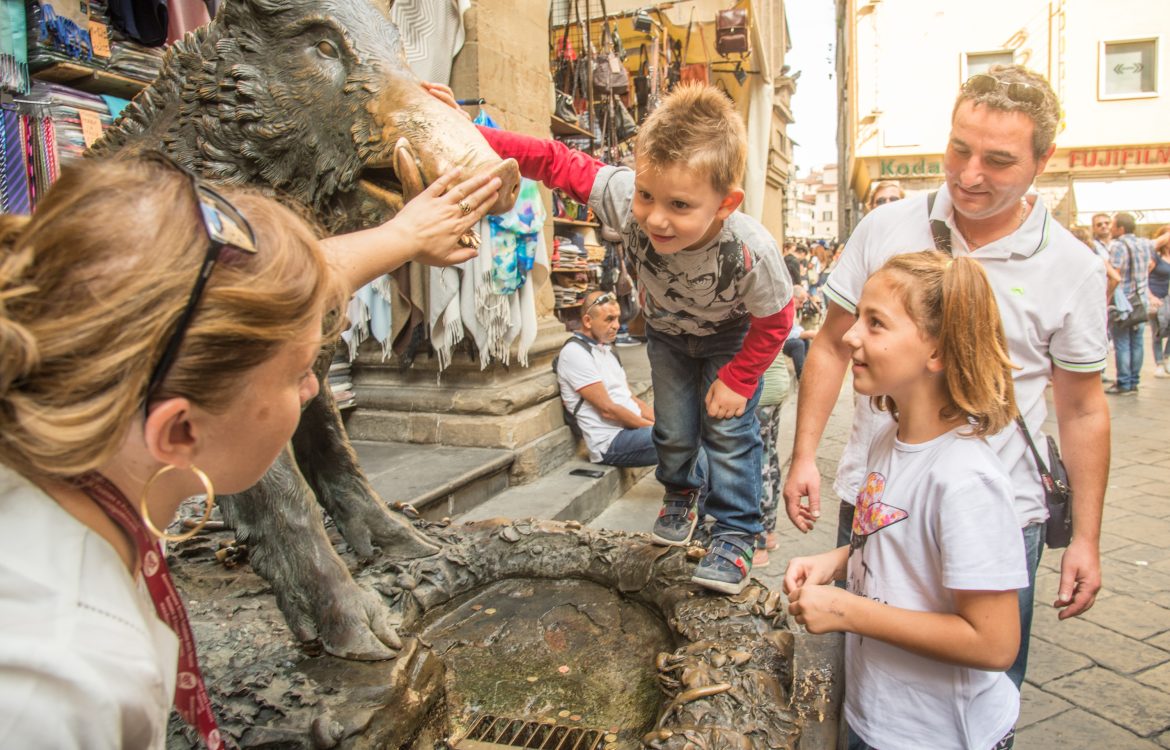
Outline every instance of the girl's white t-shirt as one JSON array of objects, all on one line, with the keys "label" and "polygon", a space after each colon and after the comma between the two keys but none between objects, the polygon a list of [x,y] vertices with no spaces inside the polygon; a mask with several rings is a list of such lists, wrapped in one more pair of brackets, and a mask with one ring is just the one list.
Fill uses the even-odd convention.
[{"label": "girl's white t-shirt", "polygon": [[[954,430],[923,444],[905,444],[896,439],[897,424],[892,421],[878,429],[870,449],[866,479],[857,498],[848,568],[848,591],[893,606],[914,611],[956,613],[953,590],[1005,591],[1028,587],[1023,539],[1013,508],[1011,489],[1002,465],[986,442]],[[871,638],[846,634],[846,716],[852,729],[873,747],[938,750],[993,747],[1013,726],[1019,714],[1020,693],[1004,672],[990,672],[936,661]]]},{"label": "girl's white t-shirt", "polygon": [[166,726],[173,698],[177,671],[178,638],[159,618],[142,582],[133,580],[113,547],[22,477],[0,464],[0,626],[0,748],[164,748]]}]

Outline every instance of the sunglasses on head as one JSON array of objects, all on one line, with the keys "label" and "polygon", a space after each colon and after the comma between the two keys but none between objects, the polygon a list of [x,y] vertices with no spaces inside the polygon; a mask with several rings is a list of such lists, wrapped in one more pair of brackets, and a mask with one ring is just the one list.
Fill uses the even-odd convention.
[{"label": "sunglasses on head", "polygon": [[874,202],[875,206],[878,206],[893,202],[900,200],[900,196],[891,196],[889,197],[885,197],[877,198]]},{"label": "sunglasses on head", "polygon": [[590,310],[599,305],[611,303],[617,301],[617,297],[615,293],[611,292],[605,292],[585,307],[583,314],[588,314]]},{"label": "sunglasses on head", "polygon": [[152,372],[145,392],[143,404],[144,412],[148,410],[151,399],[172,367],[212,272],[226,250],[236,251],[250,255],[257,254],[255,234],[247,220],[225,197],[204,183],[193,174],[163,155],[159,160],[181,171],[190,178],[200,218],[207,238],[208,246],[199,272],[185,307],[169,339],[161,357]]},{"label": "sunglasses on head", "polygon": [[1023,82],[1006,82],[988,74],[976,74],[967,79],[962,88],[964,93],[973,94],[983,94],[992,92],[1002,87],[1009,99],[1019,103],[1038,105],[1043,104],[1045,97],[1044,93],[1039,87]]}]

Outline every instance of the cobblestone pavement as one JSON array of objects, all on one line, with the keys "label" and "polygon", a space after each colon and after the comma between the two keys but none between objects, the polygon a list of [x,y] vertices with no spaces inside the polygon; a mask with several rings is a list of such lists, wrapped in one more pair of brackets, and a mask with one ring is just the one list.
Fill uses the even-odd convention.
[{"label": "cobblestone pavement", "polygon": [[[1112,459],[1101,540],[1103,588],[1093,608],[1079,618],[1060,622],[1053,607],[1059,580],[1060,553],[1049,550],[1044,555],[1038,577],[1031,652],[1015,746],[1021,750],[1153,750],[1170,747],[1170,513],[1166,512],[1170,497],[1170,379],[1154,379],[1149,354],[1137,396],[1109,397],[1112,416]],[[782,540],[767,568],[753,570],[754,576],[778,589],[788,558],[827,550],[834,543],[836,518],[832,499],[816,529],[805,536],[792,527],[781,508],[777,525]],[[658,510],[662,489],[650,474],[590,525],[647,531]],[[830,421],[818,458],[825,488],[830,488],[835,466],[847,436],[852,404],[846,387]],[[789,449],[796,408],[792,398],[784,407],[782,448]],[[636,357],[622,353],[632,376],[640,370]]]}]

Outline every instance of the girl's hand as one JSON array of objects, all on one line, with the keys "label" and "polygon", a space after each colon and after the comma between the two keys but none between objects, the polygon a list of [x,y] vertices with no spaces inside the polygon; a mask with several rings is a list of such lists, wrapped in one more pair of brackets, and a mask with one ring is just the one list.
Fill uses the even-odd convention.
[{"label": "girl's hand", "polygon": [[489,174],[483,174],[453,185],[460,176],[458,171],[452,170],[435,181],[411,201],[390,221],[383,225],[395,234],[398,240],[410,244],[409,258],[433,266],[448,266],[463,262],[477,255],[477,248],[459,246],[459,240],[473,228],[487,213],[496,199],[501,180]]},{"label": "girl's hand", "polygon": [[788,611],[798,623],[804,626],[809,633],[818,634],[833,632],[844,632],[848,630],[848,611],[851,604],[857,597],[833,586],[806,584],[791,593],[789,599]]},{"label": "girl's hand", "polygon": [[743,416],[748,399],[734,392],[720,380],[716,378],[706,395],[705,402],[707,409],[708,417],[715,419],[724,419]]},{"label": "girl's hand", "polygon": [[444,84],[433,82],[427,82],[425,81],[420,84],[426,92],[443,103],[460,112],[470,120],[472,116],[464,110],[460,108],[451,88]]},{"label": "girl's hand", "polygon": [[784,576],[782,586],[784,594],[791,597],[797,590],[806,585],[816,585],[829,584],[835,579],[837,568],[836,550],[820,555],[793,558],[789,563]]}]

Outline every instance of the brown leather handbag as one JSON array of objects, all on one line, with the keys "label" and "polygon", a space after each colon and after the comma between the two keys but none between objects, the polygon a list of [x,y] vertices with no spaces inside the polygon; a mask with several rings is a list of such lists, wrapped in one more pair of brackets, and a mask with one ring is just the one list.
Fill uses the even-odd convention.
[{"label": "brown leather handbag", "polygon": [[[709,83],[710,77],[709,61],[702,63],[688,63],[687,59],[691,37],[692,23],[688,23],[681,60],[680,75],[680,82],[693,82],[700,83],[705,85]],[[705,42],[703,46],[704,55],[706,56],[706,47]],[[699,28],[702,33],[702,24]]]},{"label": "brown leather handbag", "polygon": [[726,57],[732,54],[747,56],[750,52],[748,21],[748,12],[746,8],[734,8],[718,11],[716,17],[716,48],[720,55]]}]

